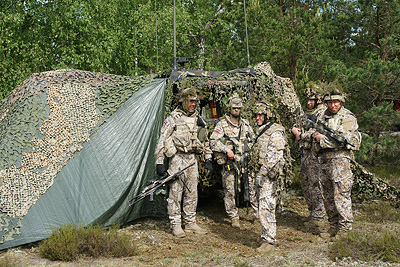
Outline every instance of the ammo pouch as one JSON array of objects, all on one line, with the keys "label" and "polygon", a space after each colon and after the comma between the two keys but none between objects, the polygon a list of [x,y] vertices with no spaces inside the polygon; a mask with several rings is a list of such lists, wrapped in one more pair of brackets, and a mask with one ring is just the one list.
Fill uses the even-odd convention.
[{"label": "ammo pouch", "polygon": [[276,180],[279,176],[283,174],[283,169],[285,162],[285,160],[281,160],[268,172],[267,177],[272,180]]},{"label": "ammo pouch", "polygon": [[177,150],[175,146],[173,141],[173,137],[171,136],[165,140],[164,143],[165,156],[169,158],[174,156],[177,152]]}]

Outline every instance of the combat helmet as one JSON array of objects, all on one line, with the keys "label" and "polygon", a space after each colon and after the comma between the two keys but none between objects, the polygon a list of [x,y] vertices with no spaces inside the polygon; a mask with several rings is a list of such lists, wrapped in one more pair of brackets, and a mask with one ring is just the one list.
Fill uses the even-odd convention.
[{"label": "combat helmet", "polygon": [[305,97],[309,100],[315,100],[315,107],[318,105],[323,103],[323,101],[324,95],[322,86],[312,83],[310,83],[306,86],[308,87],[304,89],[304,93]]},{"label": "combat helmet", "polygon": [[184,102],[186,100],[193,100],[198,101],[197,90],[194,88],[192,88],[188,87],[190,88],[186,88],[180,93],[179,102]]},{"label": "combat helmet", "polygon": [[267,116],[269,118],[273,117],[272,106],[272,105],[267,103],[263,101],[261,102],[256,103],[253,110],[254,114],[263,114]]},{"label": "combat helmet", "polygon": [[326,103],[327,101],[334,100],[338,100],[342,103],[344,103],[346,97],[344,93],[342,92],[341,87],[339,84],[333,82],[333,83],[328,84],[326,90],[327,92],[324,97],[324,102]]},{"label": "combat helmet", "polygon": [[243,102],[242,100],[237,93],[234,93],[229,99],[228,106],[230,111],[231,108],[243,108]]}]

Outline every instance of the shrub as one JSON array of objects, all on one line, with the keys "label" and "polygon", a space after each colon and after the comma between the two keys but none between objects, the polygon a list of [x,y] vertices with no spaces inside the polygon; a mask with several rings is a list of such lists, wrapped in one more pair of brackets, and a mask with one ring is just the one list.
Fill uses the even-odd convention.
[{"label": "shrub", "polygon": [[39,249],[41,256],[54,261],[56,260],[63,261],[73,261],[82,256],[97,257],[120,257],[136,255],[136,247],[130,241],[129,236],[123,235],[117,232],[118,227],[114,226],[107,231],[100,226],[95,226],[89,225],[88,227],[78,226],[75,224],[68,224],[52,231],[52,235],[39,244]]},{"label": "shrub", "polygon": [[382,136],[379,138],[379,142],[376,143],[371,136],[362,133],[362,140],[361,145],[359,150],[354,153],[356,161],[361,164],[365,164],[369,165],[374,164],[400,164],[400,138],[397,136]]}]

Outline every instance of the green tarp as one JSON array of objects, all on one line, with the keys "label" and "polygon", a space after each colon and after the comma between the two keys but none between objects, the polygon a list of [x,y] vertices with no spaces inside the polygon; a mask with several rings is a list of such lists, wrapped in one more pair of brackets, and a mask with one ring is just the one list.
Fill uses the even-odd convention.
[{"label": "green tarp", "polygon": [[[75,152],[56,175],[48,189],[30,206],[25,214],[18,216],[13,216],[12,211],[7,215],[3,212],[1,219],[1,229],[2,243],[0,249],[8,248],[41,240],[49,236],[54,228],[70,223],[76,223],[80,225],[97,224],[108,226],[114,223],[124,224],[138,218],[148,216],[165,216],[166,212],[165,203],[161,197],[156,197],[153,203],[147,199],[130,207],[127,201],[140,192],[147,180],[154,178],[155,174],[155,159],[154,152],[164,117],[164,103],[166,79],[153,79],[139,89],[131,96],[89,136],[88,140],[82,143],[82,147]],[[12,166],[3,166],[2,172],[11,169],[15,171],[24,165],[17,160],[16,164]],[[4,186],[8,178],[3,174],[3,191],[7,190]],[[130,79],[125,77],[124,84],[129,85]],[[46,110],[49,117],[52,113],[52,108]],[[0,203],[0,208],[4,209],[6,203]],[[25,182],[29,188],[29,179]],[[67,96],[74,93],[68,91]],[[32,105],[32,109],[39,108]],[[42,97],[44,104],[46,98]],[[37,172],[44,171],[40,168]],[[108,86],[104,82],[103,87]]]}]

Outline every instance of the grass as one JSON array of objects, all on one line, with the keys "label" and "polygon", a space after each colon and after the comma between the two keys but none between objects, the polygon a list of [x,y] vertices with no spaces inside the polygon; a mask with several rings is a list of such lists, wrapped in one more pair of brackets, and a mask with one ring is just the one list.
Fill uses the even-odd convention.
[{"label": "grass", "polygon": [[393,166],[365,166],[368,170],[376,175],[380,178],[383,179],[393,186],[400,188],[400,167],[392,165]]},{"label": "grass", "polygon": [[117,233],[118,226],[114,226],[108,230],[103,229],[101,226],[91,226],[85,227],[74,224],[68,224],[52,231],[52,235],[39,244],[39,250],[42,257],[47,258],[53,261],[73,261],[83,256],[96,258],[101,257],[123,257],[136,255],[137,251],[135,245],[130,242],[130,237],[126,235],[121,235]]},{"label": "grass", "polygon": [[363,204],[355,223],[353,230],[341,236],[340,239],[334,241],[329,247],[330,250],[329,255],[332,260],[350,257],[355,260],[370,261],[380,261],[400,263],[400,210],[392,205],[393,203],[378,200],[378,201],[367,202]]},{"label": "grass", "polygon": [[366,227],[355,229],[343,236],[337,241],[330,245],[330,255],[331,259],[351,257],[353,259],[365,261],[375,261],[379,260],[381,261],[399,263],[400,261],[400,229],[384,229],[384,227],[377,226],[372,228]]}]

